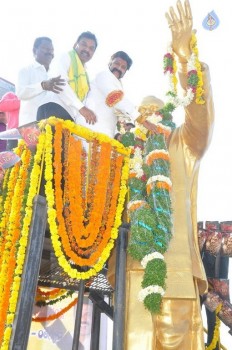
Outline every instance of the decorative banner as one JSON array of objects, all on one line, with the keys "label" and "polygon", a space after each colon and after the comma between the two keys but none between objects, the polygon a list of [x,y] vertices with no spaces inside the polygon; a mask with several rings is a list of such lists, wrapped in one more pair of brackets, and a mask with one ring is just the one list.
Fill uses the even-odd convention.
[{"label": "decorative banner", "polygon": [[10,140],[17,139],[15,140],[22,139],[22,137],[18,129],[16,128],[12,128],[14,129],[5,130],[7,131],[0,132],[0,139],[3,140]]},{"label": "decorative banner", "polygon": [[205,301],[204,299],[204,304],[207,308],[209,311],[214,312],[218,306],[222,301],[219,295],[213,291],[209,291],[206,296]]},{"label": "decorative banner", "polygon": [[17,163],[21,159],[18,155],[13,152],[9,151],[5,151],[7,152],[1,152],[0,155],[0,167],[3,167],[1,168],[6,169],[12,166]]},{"label": "decorative banner", "polygon": [[207,30],[211,30],[210,31],[215,29],[219,26],[220,22],[218,17],[214,11],[211,11],[205,18],[202,23],[203,27]]},{"label": "decorative banner", "polygon": [[40,130],[37,122],[31,122],[33,123],[26,124],[18,128],[19,132],[29,148],[33,150],[36,146],[38,142],[38,139],[40,134]]},{"label": "decorative banner", "polygon": [[210,284],[213,288],[214,292],[218,294],[223,300],[228,300],[228,302],[230,298],[229,291],[229,280],[227,279],[212,278],[208,278],[209,285]]},{"label": "decorative banner", "polygon": [[[40,307],[34,306],[33,314],[37,317],[48,317],[48,321],[38,322],[32,322],[31,325],[29,340],[27,350],[43,350],[50,349],[48,350],[71,349],[72,347],[73,337],[76,312],[76,305],[71,308],[60,317],[53,320],[49,320],[49,315],[58,313],[58,312],[66,307],[73,299],[77,297],[77,292],[72,298],[70,297],[53,304],[54,305]],[[92,319],[92,302],[85,295],[82,311],[79,345],[78,349],[86,350],[90,349]],[[102,340],[106,343],[106,333],[105,333]],[[103,345],[101,349],[105,348]]]},{"label": "decorative banner", "polygon": [[218,315],[221,320],[224,324],[232,329],[232,305],[226,300],[224,300],[222,306],[222,307]]}]

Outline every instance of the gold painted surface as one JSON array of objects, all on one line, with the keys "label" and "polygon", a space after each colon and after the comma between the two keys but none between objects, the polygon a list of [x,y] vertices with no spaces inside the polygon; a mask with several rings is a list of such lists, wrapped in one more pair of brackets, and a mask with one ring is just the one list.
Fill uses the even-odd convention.
[{"label": "gold painted surface", "polygon": [[[199,350],[204,349],[203,338],[203,331],[198,296],[207,290],[207,282],[198,247],[197,230],[197,184],[200,161],[208,147],[211,140],[214,120],[214,112],[208,67],[202,63],[203,70],[204,92],[206,104],[198,105],[193,101],[185,110],[185,122],[173,132],[169,144],[169,150],[171,162],[171,179],[173,184],[172,193],[173,221],[173,237],[165,257],[167,265],[167,289],[163,299],[163,314],[155,319],[153,323],[150,314],[138,300],[138,293],[140,289],[143,275],[143,270],[139,262],[133,260],[128,256],[127,263],[126,292],[127,296],[126,319],[126,341],[125,350],[177,350]],[[109,275],[113,276],[110,262],[109,267]],[[182,64],[182,70],[185,71],[186,67]],[[181,78],[183,87],[184,74]]]},{"label": "gold painted surface", "polygon": [[128,272],[126,284],[128,292],[126,306],[127,304],[126,316],[125,349],[132,350],[191,350],[204,350],[203,328],[200,309],[199,298],[193,299],[163,299],[161,315],[152,317],[150,313],[145,309],[142,303],[138,302],[137,297],[142,279],[142,271]]}]

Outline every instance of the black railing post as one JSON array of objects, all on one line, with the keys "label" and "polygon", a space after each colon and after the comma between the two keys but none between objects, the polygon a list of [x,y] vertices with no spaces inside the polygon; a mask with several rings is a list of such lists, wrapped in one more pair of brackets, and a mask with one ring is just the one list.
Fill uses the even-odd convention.
[{"label": "black railing post", "polygon": [[100,329],[101,319],[101,312],[96,303],[93,303],[92,323],[91,332],[91,339],[90,350],[99,350]]},{"label": "black railing post", "polygon": [[117,241],[116,252],[115,290],[114,316],[113,329],[113,346],[112,350],[124,350],[124,328],[125,320],[124,322],[125,314],[125,288],[126,266],[127,245],[128,237],[128,231],[129,225],[125,224],[125,225],[121,226],[119,230],[119,236]]},{"label": "black railing post", "polygon": [[75,322],[73,338],[72,350],[78,350],[79,344],[80,331],[81,325],[81,321],[83,305],[85,288],[85,280],[81,280],[79,285],[78,294],[78,299],[76,311]]},{"label": "black railing post", "polygon": [[40,266],[43,247],[46,226],[47,216],[46,199],[38,194],[34,199],[32,222],[30,227],[29,240],[27,248],[23,274],[22,275],[19,299],[17,304],[18,306],[16,313],[16,317],[13,326],[10,350],[26,350],[28,342],[31,323],[32,316],[35,297]]}]

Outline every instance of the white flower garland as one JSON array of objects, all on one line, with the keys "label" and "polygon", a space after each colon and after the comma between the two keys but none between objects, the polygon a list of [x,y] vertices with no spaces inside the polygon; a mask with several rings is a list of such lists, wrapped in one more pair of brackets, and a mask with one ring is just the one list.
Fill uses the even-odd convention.
[{"label": "white flower garland", "polygon": [[145,202],[147,201],[141,200],[136,200],[134,201],[130,201],[127,206],[127,209],[130,210],[132,206],[137,205],[135,206],[140,206],[148,204]]},{"label": "white flower garland", "polygon": [[151,285],[141,290],[138,295],[138,300],[141,302],[143,302],[145,298],[149,295],[153,293],[161,294],[163,296],[165,292],[163,288],[157,285]]},{"label": "white flower garland", "polygon": [[143,167],[142,169],[143,162],[142,155],[142,151],[141,149],[137,147],[134,152],[134,156],[131,160],[130,158],[130,169],[135,173],[137,178],[141,178],[144,174]]},{"label": "white flower garland", "polygon": [[154,113],[152,115],[148,116],[146,120],[156,125],[157,125],[162,121],[162,117],[161,116]]},{"label": "white flower garland", "polygon": [[160,253],[158,252],[154,252],[149,254],[148,254],[145,256],[144,257],[141,262],[142,267],[145,269],[147,265],[148,262],[154,259],[160,259],[164,260],[164,256]]},{"label": "white flower garland", "polygon": [[154,154],[154,155],[157,154],[163,154],[169,157],[169,152],[163,149],[156,149],[152,151],[146,156],[145,161],[147,163],[148,163],[148,159]]},{"label": "white flower garland", "polygon": [[148,185],[149,185],[154,182],[158,181],[165,182],[171,187],[172,186],[172,182],[171,182],[170,178],[167,177],[163,175],[155,175],[157,176],[153,176],[148,179],[147,184]]},{"label": "white flower garland", "polygon": [[[184,97],[178,97],[176,94],[175,96],[169,95],[168,98],[168,102],[173,104],[176,107],[181,106],[185,107],[189,105],[192,101],[194,97],[194,93],[193,93],[192,89],[188,88],[187,91],[186,96]],[[171,83],[170,82],[171,89],[173,84]],[[171,75],[169,72],[168,75]]]},{"label": "white flower garland", "polygon": [[[189,105],[192,101],[193,100],[195,95],[192,89],[190,88],[187,89],[186,94],[184,97],[179,97],[177,94],[176,87],[174,86],[173,79],[173,73],[169,73],[171,72],[169,71],[166,72],[168,79],[170,88],[167,94],[168,96],[168,102],[173,104],[176,107],[180,106],[185,107]],[[192,70],[196,70],[197,58],[196,54],[193,52],[190,57],[187,63],[187,68],[188,72]],[[168,53],[173,56],[173,51],[171,46],[169,46],[168,49]]]}]

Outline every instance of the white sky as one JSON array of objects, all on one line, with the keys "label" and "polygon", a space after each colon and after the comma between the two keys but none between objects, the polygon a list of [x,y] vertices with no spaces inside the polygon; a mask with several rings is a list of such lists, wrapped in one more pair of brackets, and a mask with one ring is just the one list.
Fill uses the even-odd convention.
[{"label": "white sky", "polygon": [[[50,0],[41,0],[37,2],[30,0],[1,1],[0,76],[15,83],[17,78],[17,73],[20,68],[33,60],[32,47],[35,38],[39,36],[48,36],[52,38],[55,49],[55,55],[71,49],[77,37],[82,31],[90,30],[98,37],[98,48],[93,58],[88,65],[91,77],[98,71],[105,68],[111,55],[118,50],[124,50],[131,56],[134,62],[130,70],[123,79],[125,88],[129,97],[138,105],[143,97],[151,94],[163,98],[166,90],[165,80],[162,71],[162,61],[167,44],[170,39],[165,13],[171,5],[175,6],[175,1],[167,0],[119,0],[115,1],[107,0],[88,0],[82,1],[68,0],[64,1]],[[230,109],[231,95],[229,85],[232,81],[231,58],[230,52],[232,31],[231,26],[232,2],[228,0],[191,0],[194,23],[194,27],[197,31],[199,54],[200,59],[210,66],[215,106],[216,121],[213,139],[209,149],[202,162],[200,173],[198,203],[198,219],[203,221],[210,220],[232,220],[232,135],[232,117]],[[219,27],[213,31],[207,31],[202,26],[202,21],[213,9],[221,21]],[[182,110],[176,110],[175,117],[182,114]]]}]

